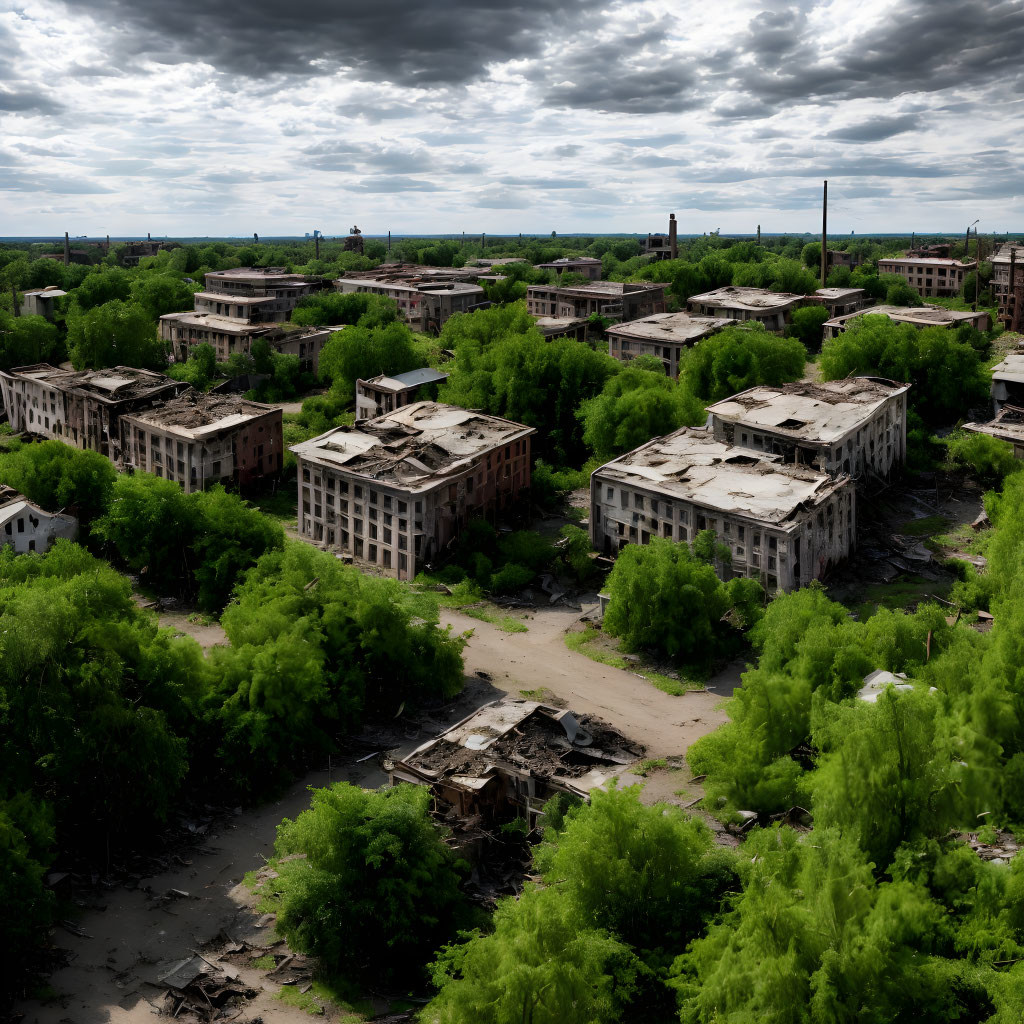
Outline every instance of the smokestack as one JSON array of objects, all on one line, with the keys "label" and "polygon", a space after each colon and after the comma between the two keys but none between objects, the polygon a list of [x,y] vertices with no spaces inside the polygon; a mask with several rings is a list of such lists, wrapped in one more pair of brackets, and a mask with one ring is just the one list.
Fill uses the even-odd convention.
[{"label": "smokestack", "polygon": [[318,230],[315,230],[314,234],[315,252],[315,258],[319,260],[320,254],[320,235]]},{"label": "smokestack", "polygon": [[670,258],[674,259],[678,258],[677,231],[677,225],[676,218],[674,213],[670,213],[669,226],[669,236]]},{"label": "smokestack", "polygon": [[258,233],[254,232],[253,236],[255,244],[259,244],[259,240]]},{"label": "smokestack", "polygon": [[109,254],[110,246],[110,241],[109,234],[107,234],[106,237],[106,245],[105,252]]},{"label": "smokestack", "polygon": [[388,234],[387,250],[389,254],[391,250],[391,232],[389,229]]},{"label": "smokestack", "polygon": [[911,249],[913,250],[916,246],[916,232],[912,232],[912,238]]},{"label": "smokestack", "polygon": [[65,231],[64,244],[64,252],[63,261],[65,266],[70,265],[70,254],[69,233]]},{"label": "smokestack", "polygon": [[482,251],[484,250],[485,246],[485,240],[486,236],[484,232],[481,235],[481,247]]},{"label": "smokestack", "polygon": [[823,183],[823,211],[822,230],[821,253],[821,288],[826,286],[828,256],[827,247],[827,179]]},{"label": "smokestack", "polygon": [[147,232],[147,240],[150,241],[151,241],[151,233],[149,232]]},{"label": "smokestack", "polygon": [[760,246],[761,244],[761,227],[759,223],[757,226],[757,245]]}]

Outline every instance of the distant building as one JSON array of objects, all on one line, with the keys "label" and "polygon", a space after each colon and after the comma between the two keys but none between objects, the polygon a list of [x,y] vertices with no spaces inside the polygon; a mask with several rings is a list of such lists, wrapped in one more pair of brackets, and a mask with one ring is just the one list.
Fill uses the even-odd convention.
[{"label": "distant building", "polygon": [[121,262],[125,267],[137,266],[142,259],[156,256],[161,251],[180,247],[177,243],[172,243],[147,239],[148,240],[131,241],[126,243],[121,253]]},{"label": "distant building", "polygon": [[805,296],[750,287],[727,286],[712,291],[690,297],[687,301],[688,308],[692,313],[708,317],[725,318],[739,321],[756,320],[764,325],[767,330],[781,332],[791,317],[792,311],[805,303]]},{"label": "distant building", "polygon": [[661,360],[668,376],[678,378],[680,362],[683,353],[699,341],[737,322],[733,319],[694,316],[684,312],[672,313],[659,313],[652,316],[613,325],[606,330],[609,355],[625,363],[641,355],[651,355]]},{"label": "distant building", "polygon": [[527,291],[527,307],[531,315],[556,317],[587,318],[596,313],[610,318],[628,321],[665,311],[665,289],[669,286],[663,283],[595,281],[585,284],[563,286],[529,285]]},{"label": "distant building", "polygon": [[0,484],[0,549],[11,547],[16,555],[31,552],[46,553],[57,539],[76,540],[78,533],[78,520],[73,516],[61,513],[51,513],[44,510],[10,487]]},{"label": "distant building", "polygon": [[534,429],[497,417],[432,402],[420,402],[353,427],[340,427],[291,448],[298,462],[298,526],[302,536],[359,564],[401,579],[412,579],[423,564],[441,556],[469,519],[497,513],[518,503],[529,491],[531,475],[530,439]]},{"label": "distant building", "polygon": [[993,273],[990,285],[998,310],[997,319],[1008,330],[1019,332],[1024,331],[1024,242],[1007,242],[991,258]]},{"label": "distant building", "polygon": [[994,409],[997,414],[1004,405],[1024,407],[1024,352],[1010,352],[991,371],[992,382],[991,393]]},{"label": "distant building", "polygon": [[818,289],[811,295],[806,296],[806,304],[811,305],[821,305],[828,311],[830,318],[854,312],[864,307],[869,302],[865,289],[855,288],[827,287]]},{"label": "distant building", "polygon": [[[372,419],[392,412],[413,402],[419,394],[419,401],[427,398],[436,399],[439,384],[448,378],[448,374],[427,367],[393,375],[378,375],[370,380],[356,380],[356,420]],[[424,396],[423,391],[432,393]]]},{"label": "distant building", "polygon": [[855,545],[855,489],[848,477],[834,478],[805,466],[783,463],[781,456],[757,453],[716,440],[710,431],[685,427],[669,435],[655,439],[599,468],[591,476],[590,528],[592,545],[608,554],[618,553],[627,543],[646,543],[653,537],[692,542],[698,533],[708,528],[731,550],[731,562],[717,566],[724,578],[740,576],[758,578],[769,592],[793,590],[823,576],[829,569],[847,557]]},{"label": "distant building", "polygon": [[444,323],[454,314],[489,306],[483,288],[475,284],[451,280],[433,280],[417,277],[389,279],[385,277],[376,278],[347,275],[335,282],[336,289],[344,294],[359,293],[378,294],[395,301],[409,326],[414,330],[439,332]]},{"label": "distant building", "polygon": [[677,224],[675,214],[671,213],[669,219],[669,229],[668,234],[649,234],[642,244],[643,252],[653,260],[678,259]]},{"label": "distant building", "polygon": [[594,281],[600,280],[602,272],[602,263],[600,259],[589,257],[564,257],[553,261],[536,265],[535,269],[542,270],[552,270],[559,279],[563,273],[571,273],[580,275]]},{"label": "distant building", "polygon": [[878,260],[878,274],[894,274],[902,277],[923,297],[954,297],[960,294],[966,274],[976,269],[977,262],[963,262],[951,259],[932,257],[906,257],[902,258],[883,258]]},{"label": "distant building", "polygon": [[847,476],[857,479],[868,473],[884,480],[890,478],[906,462],[907,385],[879,378],[859,377],[821,383],[802,382],[751,388],[708,407],[710,427],[715,438],[724,443],[780,456],[784,462],[805,465],[834,477]]},{"label": "distant building", "polygon": [[12,429],[51,439],[56,439],[78,448],[97,451],[118,465],[121,461],[119,420],[122,415],[158,404],[188,389],[189,385],[152,371],[120,366],[99,370],[76,371],[59,369],[47,364],[37,364],[0,372],[0,384]]},{"label": "distant building", "polygon": [[850,251],[826,249],[827,261],[826,266],[828,271],[838,267],[844,267],[851,270],[860,264],[861,260],[853,255]]},{"label": "distant building", "polygon": [[[969,422],[963,425],[963,429],[972,432],[986,434],[1012,445],[1014,457],[1018,459],[1024,458],[1024,407],[1003,403],[994,419],[986,423]],[[1018,390],[1024,393],[1024,380]]]},{"label": "distant building", "polygon": [[519,263],[528,263],[529,261],[522,257],[513,257],[509,258],[476,258],[471,265],[482,268],[492,268]]},{"label": "distant building", "polygon": [[587,341],[589,322],[587,318],[546,316],[536,316],[535,318],[537,328],[547,341],[565,337],[583,342]]},{"label": "distant building", "polygon": [[181,484],[186,493],[205,489],[215,483],[231,484],[244,488],[280,472],[283,462],[282,414],[279,408],[248,401],[235,394],[205,394],[191,390],[147,410],[122,415],[120,423],[124,467],[138,469]]},{"label": "distant building", "polygon": [[905,255],[912,258],[949,258],[952,248],[952,244],[948,242],[943,243],[925,244],[908,250]]},{"label": "distant building", "polygon": [[57,286],[50,286],[40,289],[35,289],[24,292],[20,312],[21,316],[39,315],[50,321],[54,320],[56,300],[66,296],[67,292]]},{"label": "distant building", "polygon": [[954,328],[967,324],[981,331],[987,330],[990,325],[989,315],[984,311],[973,312],[950,310],[937,306],[906,307],[885,305],[877,305],[839,316],[825,322],[823,326],[823,339],[828,339],[838,336],[857,318],[864,316],[884,316],[897,323],[908,323],[917,327],[936,326],[947,328]]},{"label": "distant building", "polygon": [[205,274],[205,291],[196,293],[194,300],[196,312],[236,318],[252,323],[284,322],[289,319],[292,312],[303,298],[329,287],[323,279],[289,272],[280,267],[240,267]]}]

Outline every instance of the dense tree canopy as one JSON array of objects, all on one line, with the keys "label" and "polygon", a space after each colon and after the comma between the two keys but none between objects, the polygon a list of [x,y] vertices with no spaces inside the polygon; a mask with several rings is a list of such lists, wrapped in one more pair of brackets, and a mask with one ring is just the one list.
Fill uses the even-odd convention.
[{"label": "dense tree canopy", "polygon": [[71,361],[76,369],[92,369],[120,365],[151,369],[162,369],[166,362],[163,345],[158,339],[154,322],[141,305],[115,299],[84,311],[74,305],[68,313],[68,350]]},{"label": "dense tree canopy", "polygon": [[50,362],[56,358],[60,350],[57,328],[43,317],[34,315],[15,317],[0,309],[0,370],[42,362]]}]

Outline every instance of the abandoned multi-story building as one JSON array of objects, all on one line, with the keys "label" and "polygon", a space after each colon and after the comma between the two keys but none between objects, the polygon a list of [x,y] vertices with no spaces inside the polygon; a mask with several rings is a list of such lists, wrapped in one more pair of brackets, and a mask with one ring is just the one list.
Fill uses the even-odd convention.
[{"label": "abandoned multi-story building", "polygon": [[66,296],[67,292],[57,286],[51,286],[40,289],[34,289],[24,292],[20,312],[21,316],[39,315],[50,321],[54,319],[56,308],[56,300]]},{"label": "abandoned multi-story building", "polygon": [[618,320],[627,321],[665,311],[665,289],[669,286],[663,283],[594,281],[586,284],[564,286],[530,285],[527,290],[527,306],[530,314],[536,316],[588,318],[595,313]]},{"label": "abandoned multi-story building", "polygon": [[1024,406],[1024,352],[1010,352],[991,370],[991,394],[994,411],[998,413],[1004,405]]},{"label": "abandoned multi-story building", "polygon": [[565,257],[549,262],[536,265],[535,269],[553,271],[558,279],[565,273],[570,273],[580,275],[592,281],[600,280],[602,273],[602,263],[600,259],[589,257]]},{"label": "abandoned multi-story building", "polygon": [[966,274],[978,267],[976,261],[962,262],[958,260],[938,258],[903,257],[901,258],[882,258],[878,260],[878,274],[894,274],[902,277],[921,295],[927,297],[945,297],[956,296],[960,294]]},{"label": "abandoned multi-story building", "polygon": [[205,489],[212,484],[223,483],[245,488],[280,472],[283,462],[282,411],[278,408],[248,401],[235,394],[206,394],[190,390],[155,406],[125,415],[120,418],[122,460],[124,468],[138,469],[179,483],[187,493]]},{"label": "abandoned multi-story building", "polygon": [[716,566],[725,578],[740,576],[759,579],[769,592],[793,590],[823,576],[829,569],[847,557],[855,545],[855,487],[848,477],[835,478],[806,466],[784,463],[782,457],[720,442],[707,429],[685,428],[653,440],[597,469],[591,476],[590,530],[593,547],[612,555],[629,543],[646,543],[653,537],[692,542],[698,533],[709,528],[731,552],[731,562]]},{"label": "abandoned multi-story building", "polygon": [[708,407],[709,424],[715,438],[725,443],[780,456],[784,462],[808,466],[836,477],[890,479],[905,464],[907,425],[906,421],[908,385],[880,378],[860,377],[821,383],[803,381],[776,386],[757,386]]},{"label": "abandoned multi-story building", "polygon": [[769,331],[782,331],[791,317],[792,311],[805,303],[805,297],[797,294],[771,291],[753,287],[725,286],[706,293],[692,296],[686,302],[691,313],[707,317],[726,318],[739,321],[757,320]]},{"label": "abandoned multi-story building", "polygon": [[409,326],[416,330],[437,332],[454,313],[467,312],[490,305],[481,286],[463,281],[430,280],[416,277],[395,279],[346,276],[335,281],[335,288],[342,293],[366,293],[382,295],[395,301]]},{"label": "abandoned multi-story building", "polygon": [[289,272],[281,267],[241,267],[220,271],[205,274],[205,290],[194,294],[195,312],[235,318],[251,323],[286,322],[301,299],[329,287],[323,279]]},{"label": "abandoned multi-story building", "polygon": [[47,364],[37,364],[0,372],[0,385],[12,428],[63,442],[78,448],[97,451],[118,465],[121,461],[119,418],[130,412],[151,407],[189,389],[189,385],[152,371],[120,366],[99,370],[76,371],[59,369]]},{"label": "abandoned multi-story building", "polygon": [[49,513],[10,487],[0,484],[0,549],[11,547],[16,555],[31,552],[46,553],[57,539],[76,540],[78,533],[78,521],[76,517],[61,512]]},{"label": "abandoned multi-story building", "polygon": [[468,519],[500,512],[516,505],[529,491],[531,475],[530,442],[534,429],[511,421],[433,402],[420,402],[353,427],[340,427],[291,448],[298,462],[298,527],[302,536],[359,564],[401,579],[412,579],[423,564],[441,556]]},{"label": "abandoned multi-story building", "polygon": [[587,800],[593,790],[608,786],[617,778],[621,786],[640,781],[625,769],[645,752],[597,720],[531,701],[503,700],[486,704],[444,732],[388,766],[390,784],[404,782],[429,787],[435,802],[434,811],[478,821],[489,827],[521,817],[529,828],[543,827],[543,805],[559,792]]},{"label": "abandoned multi-story building", "polygon": [[817,289],[813,294],[806,296],[806,304],[823,306],[828,312],[830,318],[854,312],[864,307],[868,301],[865,289],[853,288],[826,287]]},{"label": "abandoned multi-story building", "polygon": [[124,244],[120,257],[122,264],[127,267],[137,266],[142,259],[156,256],[161,251],[180,247],[178,243],[172,243],[150,239],[145,240],[131,241]]},{"label": "abandoned multi-story building", "polygon": [[417,401],[436,399],[439,385],[448,378],[448,374],[429,367],[425,367],[393,375],[382,374],[367,380],[357,379],[355,388],[356,406],[355,420],[374,419]]},{"label": "abandoned multi-story building", "polygon": [[991,258],[992,274],[990,285],[994,300],[998,308],[997,319],[1008,330],[1017,332],[1024,331],[1024,242],[1011,242],[1007,241]]},{"label": "abandoned multi-story building", "polygon": [[908,323],[918,327],[937,326],[945,328],[955,328],[965,324],[974,327],[980,331],[986,331],[990,325],[989,314],[983,310],[978,312],[950,310],[937,306],[906,307],[885,305],[876,305],[838,316],[826,321],[823,326],[823,339],[827,340],[841,334],[857,318],[868,315],[873,316],[884,316],[896,323]]},{"label": "abandoned multi-story building", "polygon": [[851,270],[860,264],[861,260],[852,253],[845,250],[840,250],[826,249],[827,261],[826,266],[829,271],[838,267],[844,267]]},{"label": "abandoned multi-story building", "polygon": [[641,243],[644,253],[653,260],[678,259],[677,223],[675,214],[671,213],[669,217],[669,230],[667,235],[658,233],[648,235],[645,241]]},{"label": "abandoned multi-story building", "polygon": [[587,341],[589,323],[588,318],[544,316],[535,316],[537,329],[547,341],[565,337],[583,342]]},{"label": "abandoned multi-story building", "polygon": [[684,312],[656,314],[652,316],[613,325],[606,330],[609,355],[625,363],[641,355],[651,355],[661,360],[669,377],[678,378],[680,362],[683,353],[699,341],[737,322],[731,319],[695,316]]},{"label": "abandoned multi-story building", "polygon": [[[1014,457],[1018,459],[1024,459],[1024,407],[1012,404],[1002,404],[993,420],[986,422],[968,422],[963,425],[964,430],[975,433],[983,433],[1012,445]],[[1024,378],[1022,380],[1022,391],[1024,391]]]}]

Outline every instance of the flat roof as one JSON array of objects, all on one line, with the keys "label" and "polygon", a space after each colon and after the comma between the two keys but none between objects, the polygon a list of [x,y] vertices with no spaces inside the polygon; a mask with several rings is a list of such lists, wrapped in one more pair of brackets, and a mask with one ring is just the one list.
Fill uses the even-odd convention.
[{"label": "flat roof", "polygon": [[423,294],[446,293],[477,293],[483,296],[484,292],[480,286],[465,281],[449,280],[436,280],[422,279],[416,275],[411,277],[348,277],[336,279],[335,285],[344,287],[346,284],[412,292]]},{"label": "flat roof", "polygon": [[563,257],[552,261],[535,265],[536,268],[564,268],[568,266],[584,264],[590,265],[597,264],[601,264],[602,260],[591,257]]},{"label": "flat roof", "polygon": [[276,296],[253,296],[235,295],[230,293],[201,291],[194,294],[194,299],[204,299],[241,305],[256,305],[276,301]]},{"label": "flat roof", "polygon": [[564,317],[533,315],[537,327],[542,333],[549,334],[561,331],[570,330],[589,323],[589,319],[585,317]]},{"label": "flat roof", "polygon": [[429,367],[425,367],[390,376],[382,374],[359,382],[383,390],[396,392],[415,388],[425,384],[439,382],[447,379],[449,375]]},{"label": "flat roof", "polygon": [[662,290],[670,285],[666,283],[635,282],[592,281],[584,283],[564,286],[556,284],[550,285],[546,284],[528,285],[528,292],[537,290],[555,292],[560,294],[590,296],[600,294],[622,296],[626,294],[630,294]]},{"label": "flat roof", "polygon": [[987,434],[1001,440],[1020,445],[1024,443],[1024,408],[1012,405],[1004,405],[997,416],[991,421],[984,423],[964,423],[963,429],[973,432]]},{"label": "flat roof", "polygon": [[337,427],[317,437],[294,446],[290,450],[298,456],[327,467],[412,491],[426,490],[463,471],[471,460],[482,454],[536,432],[533,428],[506,419],[435,402],[426,401],[408,405],[386,415],[351,426]]},{"label": "flat roof", "polygon": [[865,289],[861,288],[850,288],[826,287],[816,289],[814,296],[807,296],[810,298],[817,296],[826,299],[840,300],[853,298],[862,296],[866,294]]},{"label": "flat roof", "polygon": [[56,286],[48,286],[44,288],[27,290],[23,292],[24,297],[33,296],[41,296],[49,298],[65,297],[68,293]]},{"label": "flat roof", "polygon": [[986,257],[987,261],[995,263],[1011,263],[1011,253],[1015,252],[1014,261],[1018,263],[1024,261],[1024,241],[1018,242],[1007,242],[1002,245],[998,252],[990,256]]},{"label": "flat roof", "polygon": [[177,323],[188,326],[205,327],[214,330],[240,335],[265,333],[281,325],[270,323],[251,324],[239,319],[216,314],[187,311],[185,312],[164,314],[160,317],[161,321]]},{"label": "flat roof", "polygon": [[883,264],[922,265],[941,267],[954,267],[960,269],[969,269],[976,266],[976,261],[964,262],[950,258],[936,257],[883,257],[878,260],[879,267]]},{"label": "flat roof", "polygon": [[208,272],[203,276],[207,279],[231,278],[242,280],[252,280],[264,282],[271,281],[276,284],[302,284],[318,282],[319,278],[287,271],[284,267],[239,267],[218,271]]},{"label": "flat roof", "polygon": [[717,441],[707,429],[684,427],[674,433],[655,439],[599,468],[593,475],[603,482],[617,482],[692,503],[705,508],[746,517],[785,530],[795,528],[801,512],[806,511],[848,484],[848,477],[834,478],[806,467],[782,463],[781,457],[758,452]]},{"label": "flat roof", "polygon": [[737,323],[736,319],[698,316],[683,312],[655,314],[641,319],[613,325],[606,329],[606,334],[634,339],[689,345],[726,327]]},{"label": "flat roof", "polygon": [[1003,360],[992,368],[992,377],[995,379],[1020,383],[1024,383],[1024,353],[1011,353],[1004,356]]},{"label": "flat roof", "polygon": [[948,327],[952,325],[973,320],[988,315],[984,310],[973,312],[950,310],[940,306],[926,305],[919,307],[907,307],[884,305],[877,305],[833,318],[826,322],[824,326],[841,326],[852,318],[869,315],[878,315],[885,316],[896,322],[904,322],[922,326],[939,326]]},{"label": "flat roof", "polygon": [[798,439],[804,439],[830,444],[844,437],[870,419],[886,401],[909,390],[909,385],[880,378],[858,377],[822,383],[798,382],[775,387],[754,387],[708,407],[709,414],[728,422],[758,428]]},{"label": "flat roof", "polygon": [[136,398],[155,393],[170,387],[182,388],[186,385],[158,372],[131,367],[119,366],[96,370],[65,370],[41,363],[5,371],[8,375],[38,382],[57,390],[84,393],[104,401],[118,401]]},{"label": "flat roof", "polygon": [[791,293],[778,292],[752,287],[727,286],[702,294],[691,296],[687,302],[755,311],[779,310],[788,308],[798,301],[804,300],[804,296]]},{"label": "flat roof", "polygon": [[191,389],[155,407],[130,414],[121,419],[158,428],[183,439],[196,440],[206,438],[221,431],[231,429],[257,418],[276,411],[280,414],[276,407],[249,401],[236,394],[224,392],[201,393]]}]

